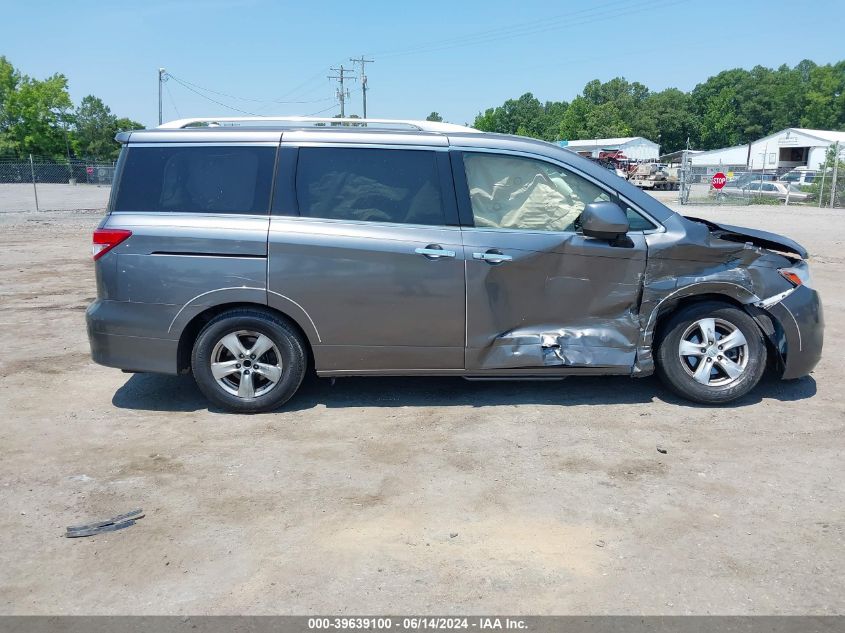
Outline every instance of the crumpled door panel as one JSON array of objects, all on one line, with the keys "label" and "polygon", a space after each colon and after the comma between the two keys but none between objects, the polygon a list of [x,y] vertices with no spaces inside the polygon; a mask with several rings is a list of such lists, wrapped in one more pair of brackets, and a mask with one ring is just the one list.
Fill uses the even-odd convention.
[{"label": "crumpled door panel", "polygon": [[[645,268],[645,241],[641,235],[635,235],[631,247],[617,247],[576,234],[481,231],[464,231],[467,275],[467,370],[560,366],[587,366],[632,367],[640,334],[638,308],[642,276]],[[474,258],[474,254],[490,250],[499,251],[513,257],[511,261],[492,265]]]}]

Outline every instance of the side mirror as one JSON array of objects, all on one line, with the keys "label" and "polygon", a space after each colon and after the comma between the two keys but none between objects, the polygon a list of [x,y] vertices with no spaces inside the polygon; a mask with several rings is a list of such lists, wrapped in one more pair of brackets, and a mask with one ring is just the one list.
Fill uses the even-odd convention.
[{"label": "side mirror", "polygon": [[606,240],[617,240],[628,232],[630,226],[626,213],[616,204],[612,202],[595,202],[586,205],[580,217],[583,234],[588,237]]}]

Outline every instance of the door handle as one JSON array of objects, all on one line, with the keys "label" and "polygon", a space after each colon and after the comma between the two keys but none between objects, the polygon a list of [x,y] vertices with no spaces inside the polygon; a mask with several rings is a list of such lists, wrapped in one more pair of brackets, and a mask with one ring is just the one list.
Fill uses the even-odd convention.
[{"label": "door handle", "polygon": [[443,249],[443,247],[437,244],[431,244],[423,248],[416,248],[415,253],[423,256],[429,259],[453,258],[457,255],[455,251]]},{"label": "door handle", "polygon": [[484,253],[478,252],[473,252],[473,258],[477,260],[481,260],[491,264],[500,264],[500,263],[512,261],[513,257],[491,249]]}]

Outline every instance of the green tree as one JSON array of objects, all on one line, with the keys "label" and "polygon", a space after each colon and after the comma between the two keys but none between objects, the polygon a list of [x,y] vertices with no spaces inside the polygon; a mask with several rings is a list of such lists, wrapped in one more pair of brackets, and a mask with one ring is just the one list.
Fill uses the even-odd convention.
[{"label": "green tree", "polygon": [[83,98],[75,113],[75,139],[74,146],[77,154],[86,157],[110,157],[113,152],[114,134],[117,118],[112,114],[110,109],[99,98],[92,95]]},{"label": "green tree", "polygon": [[117,132],[143,128],[141,124],[126,118],[118,119],[102,101],[91,94],[83,98],[73,117],[75,125],[74,142],[75,153],[80,156],[114,160],[119,152],[119,145],[114,139]]},{"label": "green tree", "polygon": [[443,120],[442,116],[437,112],[433,111],[426,117],[426,121],[438,122],[442,122]]},{"label": "green tree", "polygon": [[[825,161],[821,166],[820,173],[817,174],[813,182],[807,189],[814,199],[818,201],[821,196],[820,206],[829,206],[831,193],[833,190],[834,200],[834,206],[841,206],[845,200],[845,161],[837,158],[834,147],[830,147],[826,153]],[[836,165],[837,176],[835,188],[833,182],[833,173],[834,165]]]},{"label": "green tree", "polygon": [[0,56],[0,156],[5,155],[15,155],[16,145],[8,134],[8,130],[10,123],[9,115],[6,108],[7,101],[12,93],[16,91],[20,80],[20,75],[5,56]]},{"label": "green tree", "polygon": [[845,61],[840,61],[834,65],[816,66],[809,70],[807,80],[807,89],[804,107],[800,122],[802,127],[818,129],[841,130],[845,129]]},{"label": "green tree", "polygon": [[543,104],[531,93],[526,93],[517,99],[507,100],[503,105],[496,108],[490,108],[476,116],[473,126],[479,130],[499,133],[514,134],[552,141],[557,140],[560,114],[566,109],[567,104],[560,102],[547,102]]},{"label": "green tree", "polygon": [[67,80],[62,74],[56,74],[44,80],[35,80],[16,71],[6,58],[2,57],[0,61],[0,130],[0,146],[5,152],[23,156],[30,153],[43,156],[60,157],[66,154],[66,132],[61,121],[62,116],[73,107],[67,89]]},{"label": "green tree", "polygon": [[633,135],[642,136],[660,143],[662,154],[676,151],[685,148],[688,137],[693,145],[698,145],[699,119],[694,110],[691,97],[686,93],[675,88],[670,88],[657,93],[651,93],[645,101],[642,114],[637,127],[633,129]]}]

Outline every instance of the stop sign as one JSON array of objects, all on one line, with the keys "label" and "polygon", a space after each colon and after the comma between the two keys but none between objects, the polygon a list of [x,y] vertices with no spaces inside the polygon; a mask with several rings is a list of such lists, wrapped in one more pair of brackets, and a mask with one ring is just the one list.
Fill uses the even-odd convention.
[{"label": "stop sign", "polygon": [[717,173],[713,175],[711,182],[713,188],[718,190],[723,188],[727,181],[725,174],[721,172],[717,172]]}]

